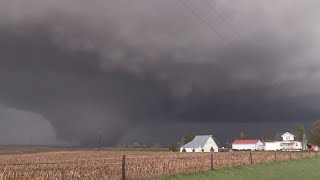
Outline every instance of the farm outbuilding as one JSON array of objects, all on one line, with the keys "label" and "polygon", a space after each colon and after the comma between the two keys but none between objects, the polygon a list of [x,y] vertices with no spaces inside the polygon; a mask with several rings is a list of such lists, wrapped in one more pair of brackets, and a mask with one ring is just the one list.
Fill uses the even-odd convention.
[{"label": "farm outbuilding", "polygon": [[186,144],[181,147],[180,148],[180,152],[218,152],[218,147],[216,143],[212,137],[211,135],[202,135],[200,136],[195,136],[195,138],[190,142]]},{"label": "farm outbuilding", "polygon": [[309,144],[307,144],[308,150],[311,151],[319,151],[319,149],[317,145]]},{"label": "farm outbuilding", "polygon": [[264,142],[265,144],[265,150],[268,151],[278,151],[282,149],[281,143],[283,142],[280,141],[275,141],[271,142]]},{"label": "farm outbuilding", "polygon": [[235,150],[252,150],[250,151],[257,150],[263,150],[264,148],[264,144],[259,140],[235,140],[232,144],[232,149]]}]

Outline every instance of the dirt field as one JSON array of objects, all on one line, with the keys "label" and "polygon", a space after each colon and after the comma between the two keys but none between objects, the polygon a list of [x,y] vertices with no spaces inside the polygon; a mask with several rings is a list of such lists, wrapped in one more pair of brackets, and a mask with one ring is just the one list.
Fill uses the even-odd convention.
[{"label": "dirt field", "polygon": [[[53,152],[32,154],[12,155],[0,155],[0,179],[90,179],[120,179],[122,170],[122,157],[126,154],[126,176],[131,178],[146,177],[153,177],[193,172],[205,171],[211,169],[211,153],[183,153],[161,152],[141,152],[119,151],[81,151],[69,152]],[[230,153],[213,153],[213,168],[229,167],[251,163],[250,152],[232,152]],[[274,152],[252,152],[252,163],[259,163],[286,160],[293,159],[297,159],[301,158],[301,152],[276,152],[276,156]],[[315,156],[317,154],[313,152],[310,153],[306,152],[302,154],[303,157]]]}]

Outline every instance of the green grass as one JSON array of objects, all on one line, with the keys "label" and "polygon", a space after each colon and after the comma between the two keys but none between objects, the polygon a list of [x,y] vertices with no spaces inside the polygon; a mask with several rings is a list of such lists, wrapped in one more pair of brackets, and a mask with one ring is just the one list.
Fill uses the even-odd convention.
[{"label": "green grass", "polygon": [[313,158],[307,158],[299,160],[289,161],[284,161],[275,163],[241,166],[233,168],[226,168],[213,171],[195,174],[174,176],[164,177],[159,179],[178,180],[213,180],[211,179],[218,180],[320,180],[320,157],[315,157]]}]

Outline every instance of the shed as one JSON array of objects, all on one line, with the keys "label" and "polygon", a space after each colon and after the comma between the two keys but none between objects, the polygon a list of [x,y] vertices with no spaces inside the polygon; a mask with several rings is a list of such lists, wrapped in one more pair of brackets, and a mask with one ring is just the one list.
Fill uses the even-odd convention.
[{"label": "shed", "polygon": [[268,142],[264,142],[265,144],[265,150],[268,151],[278,151],[282,149],[282,144],[281,146],[282,141],[272,141]]},{"label": "shed", "polygon": [[311,151],[319,151],[319,149],[317,145],[309,144],[307,144],[308,150]]},{"label": "shed", "polygon": [[201,135],[199,136],[195,136],[195,138],[193,140],[186,144],[180,147],[180,152],[184,152],[185,149],[185,152],[211,152],[213,149],[213,152],[218,152],[218,147],[211,135]]},{"label": "shed", "polygon": [[232,149],[235,150],[262,150],[264,149],[264,145],[260,140],[256,139],[257,140],[235,140],[232,144]]}]

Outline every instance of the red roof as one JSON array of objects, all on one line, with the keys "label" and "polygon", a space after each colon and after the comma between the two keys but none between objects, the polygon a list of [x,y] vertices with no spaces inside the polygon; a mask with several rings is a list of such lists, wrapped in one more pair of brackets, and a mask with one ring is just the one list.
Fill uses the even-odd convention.
[{"label": "red roof", "polygon": [[231,144],[254,144],[258,143],[259,140],[236,140]]}]

